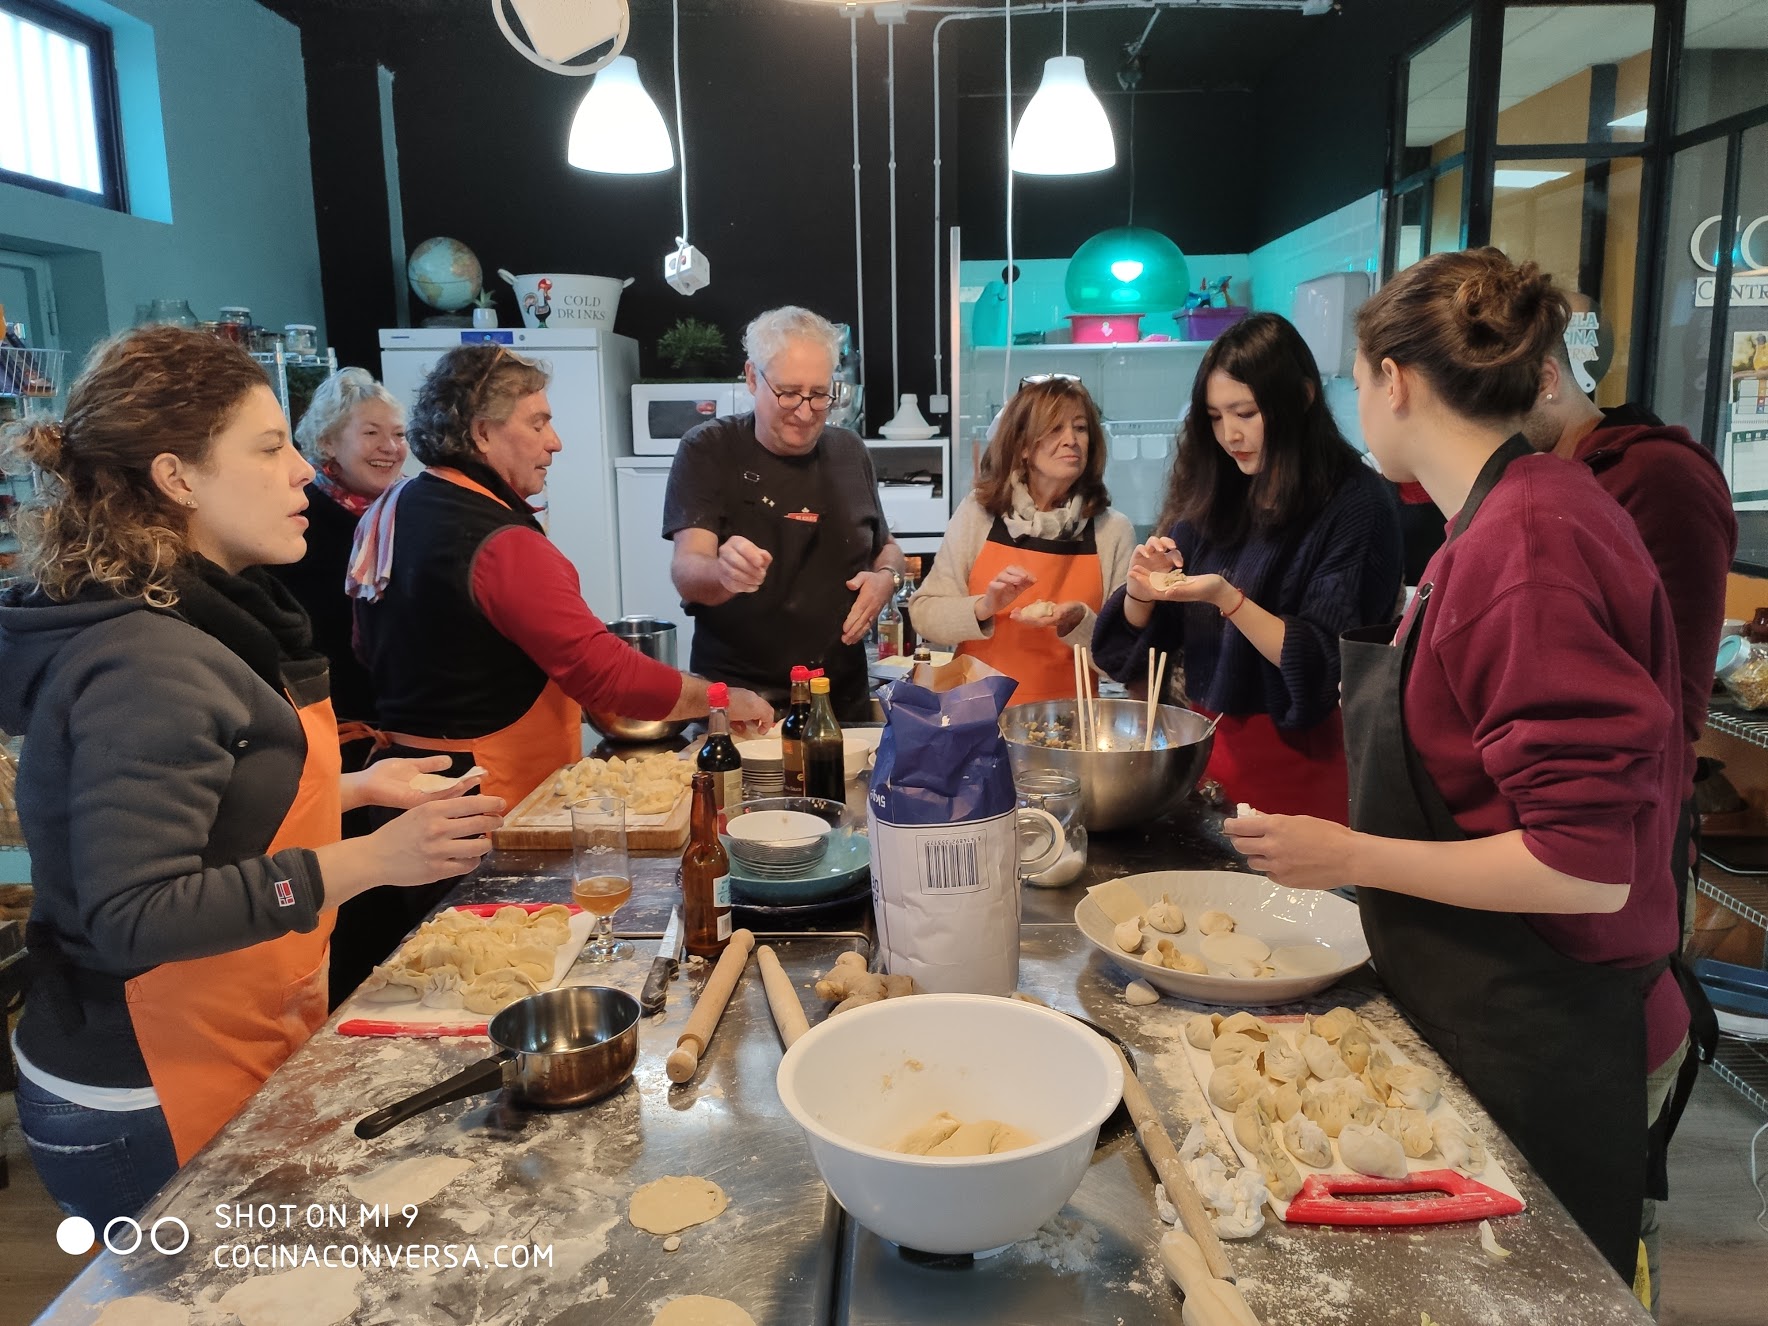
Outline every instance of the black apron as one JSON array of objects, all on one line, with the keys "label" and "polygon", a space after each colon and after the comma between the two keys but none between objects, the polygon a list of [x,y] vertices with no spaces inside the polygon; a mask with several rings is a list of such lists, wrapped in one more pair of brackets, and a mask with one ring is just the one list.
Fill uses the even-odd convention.
[{"label": "black apron", "polygon": [[[1367,887],[1357,889],[1363,925],[1377,971],[1398,1005],[1469,1088],[1623,1279],[1632,1284],[1649,1173],[1662,1159],[1650,1157],[1644,1120],[1647,1069],[1643,996],[1669,963],[1666,956],[1636,969],[1581,962],[1558,952],[1518,914],[1468,909]],[[1465,838],[1405,732],[1402,697],[1433,587],[1421,584],[1414,610],[1397,639],[1392,626],[1351,631],[1341,637],[1344,726],[1349,775],[1351,828],[1381,837],[1447,842]],[[1464,533],[1511,461],[1531,451],[1517,436],[1488,459],[1461,512],[1452,538]],[[1667,1140],[1673,1116],[1652,1131],[1652,1141]],[[1691,1081],[1693,1054],[1682,1070]]]}]

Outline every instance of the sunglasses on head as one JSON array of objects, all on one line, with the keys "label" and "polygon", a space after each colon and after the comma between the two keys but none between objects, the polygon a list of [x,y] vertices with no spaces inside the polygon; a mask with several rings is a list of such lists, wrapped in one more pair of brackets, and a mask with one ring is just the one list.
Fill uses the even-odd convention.
[{"label": "sunglasses on head", "polygon": [[1055,372],[1029,375],[1022,377],[1019,381],[1019,388],[1053,382],[1063,382],[1079,384],[1083,381],[1078,375]]}]

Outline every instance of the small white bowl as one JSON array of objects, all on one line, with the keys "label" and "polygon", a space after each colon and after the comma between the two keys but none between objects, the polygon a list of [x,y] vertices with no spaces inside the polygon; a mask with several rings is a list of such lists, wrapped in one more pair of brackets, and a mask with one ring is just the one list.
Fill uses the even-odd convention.
[{"label": "small white bowl", "polygon": [[[1122,1065],[1110,1043],[1072,1017],[1016,1000],[976,995],[926,995],[865,1005],[820,1023],[787,1050],[776,1076],[779,1099],[802,1127],[823,1181],[849,1215],[882,1237],[907,1247],[938,1254],[983,1253],[1030,1237],[1068,1201],[1087,1173],[1100,1127],[1122,1098]],[[1039,1139],[1030,1147],[972,1158],[907,1155],[892,1149],[905,1135],[943,1109],[967,1124],[995,1118]]]},{"label": "small white bowl", "polygon": [[1237,918],[1237,931],[1257,937],[1274,950],[1290,946],[1325,945],[1333,959],[1306,973],[1257,978],[1175,971],[1139,955],[1124,953],[1113,940],[1114,923],[1092,897],[1084,897],[1075,908],[1075,922],[1087,939],[1128,973],[1180,998],[1215,1005],[1268,1005],[1289,1002],[1326,988],[1365,963],[1370,957],[1357,906],[1329,892],[1283,889],[1261,875],[1232,871],[1167,871],[1128,876],[1120,881],[1134,891],[1146,907],[1165,895],[1182,910],[1187,927],[1177,935],[1165,935],[1144,924],[1145,946],[1164,937],[1171,940],[1177,950],[1201,956],[1198,921],[1205,910],[1221,910]]},{"label": "small white bowl", "polygon": [[783,766],[783,744],[779,737],[758,737],[735,743],[738,753],[746,768],[752,766]]},{"label": "small white bowl", "polygon": [[830,827],[826,821],[808,813],[786,810],[761,810],[750,812],[729,821],[727,831],[732,838],[748,843],[779,848],[787,848],[803,846],[828,835]]}]

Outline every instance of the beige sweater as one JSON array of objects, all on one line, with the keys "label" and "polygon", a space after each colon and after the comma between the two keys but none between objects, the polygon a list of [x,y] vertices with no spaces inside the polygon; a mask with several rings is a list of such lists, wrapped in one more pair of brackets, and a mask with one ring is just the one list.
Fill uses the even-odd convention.
[{"label": "beige sweater", "polygon": [[[971,495],[965,497],[950,521],[931,571],[909,602],[911,622],[923,640],[954,647],[966,641],[992,637],[994,618],[979,624],[975,611],[981,596],[969,592],[969,575],[995,521]],[[1094,518],[1094,533],[1106,597],[1124,583],[1136,545],[1134,526],[1124,514],[1109,509]],[[1077,627],[1059,637],[1064,645],[1090,644],[1096,615],[1089,609]]]}]

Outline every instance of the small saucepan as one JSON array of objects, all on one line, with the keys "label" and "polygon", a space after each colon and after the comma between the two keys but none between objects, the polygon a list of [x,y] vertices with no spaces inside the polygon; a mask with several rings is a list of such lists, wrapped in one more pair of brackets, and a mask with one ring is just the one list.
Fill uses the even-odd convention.
[{"label": "small saucepan", "polygon": [[619,1089],[631,1076],[637,1057],[640,1005],[630,994],[604,986],[568,986],[538,993],[514,1002],[491,1018],[486,1034],[499,1051],[435,1086],[386,1107],[362,1119],[355,1127],[356,1136],[369,1140],[438,1105],[507,1086],[527,1104],[549,1108],[576,1106],[600,1099]]}]

